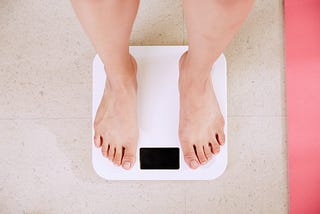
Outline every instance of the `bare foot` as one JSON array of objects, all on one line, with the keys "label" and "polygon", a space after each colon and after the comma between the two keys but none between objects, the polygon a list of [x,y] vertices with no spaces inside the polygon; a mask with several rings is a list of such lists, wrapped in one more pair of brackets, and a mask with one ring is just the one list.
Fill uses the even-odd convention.
[{"label": "bare foot", "polygon": [[224,126],[224,119],[222,115],[214,92],[210,73],[211,69],[210,67],[203,70],[194,67],[188,63],[188,51],[182,55],[179,63],[180,65],[179,87],[180,95],[180,111],[179,136],[186,163],[193,169],[199,168],[200,164],[204,164],[220,151],[220,147],[225,143]]},{"label": "bare foot", "polygon": [[136,69],[136,63],[132,55],[130,62],[125,65],[118,67],[116,71],[108,72],[108,77],[106,82],[104,94],[98,109],[94,123],[95,134],[94,139],[95,145],[99,148],[101,147],[102,154],[116,165],[121,166],[125,169],[130,169],[134,164],[136,157],[136,152],[138,136],[137,113],[137,92]]}]

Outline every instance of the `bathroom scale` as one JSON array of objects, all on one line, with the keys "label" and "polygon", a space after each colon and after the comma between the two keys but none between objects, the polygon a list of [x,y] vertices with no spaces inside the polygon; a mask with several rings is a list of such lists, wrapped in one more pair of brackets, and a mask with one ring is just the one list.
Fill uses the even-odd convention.
[{"label": "bathroom scale", "polygon": [[226,122],[225,128],[226,140],[225,145],[221,147],[220,153],[216,155],[206,164],[201,166],[196,169],[192,169],[185,163],[180,145],[178,134],[179,118],[179,94],[178,89],[179,67],[179,60],[181,56],[188,48],[187,46],[130,46],[130,52],[135,58],[137,62],[138,100],[138,114],[139,136],[136,154],[136,161],[131,170],[126,170],[121,167],[115,165],[101,154],[101,148],[96,148],[94,144],[94,130],[93,126],[95,115],[103,95],[106,77],[103,63],[97,54],[93,61],[93,83],[92,106],[92,163],[95,170],[98,175],[108,180],[210,180],[218,177],[225,171],[227,164],[227,147],[228,143],[227,130],[227,90],[226,61],[224,55],[220,56],[213,66],[211,74],[214,88],[221,110]]}]

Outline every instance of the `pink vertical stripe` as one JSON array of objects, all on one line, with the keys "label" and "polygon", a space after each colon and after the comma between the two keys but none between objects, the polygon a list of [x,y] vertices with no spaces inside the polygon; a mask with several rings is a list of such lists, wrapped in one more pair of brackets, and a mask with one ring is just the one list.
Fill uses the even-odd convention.
[{"label": "pink vertical stripe", "polygon": [[320,0],[285,0],[286,67],[287,95],[288,137],[289,185],[290,209],[290,213],[295,214],[320,214]]}]

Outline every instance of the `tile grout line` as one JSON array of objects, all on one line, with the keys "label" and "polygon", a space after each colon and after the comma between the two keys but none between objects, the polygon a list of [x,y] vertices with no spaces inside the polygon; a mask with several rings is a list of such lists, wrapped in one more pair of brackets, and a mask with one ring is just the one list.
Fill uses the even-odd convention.
[{"label": "tile grout line", "polygon": [[0,121],[11,120],[27,120],[25,121],[30,120],[46,120],[44,119],[51,120],[65,120],[63,119],[67,120],[71,119],[72,120],[87,120],[92,118],[90,117],[37,117],[33,118],[0,118]]}]

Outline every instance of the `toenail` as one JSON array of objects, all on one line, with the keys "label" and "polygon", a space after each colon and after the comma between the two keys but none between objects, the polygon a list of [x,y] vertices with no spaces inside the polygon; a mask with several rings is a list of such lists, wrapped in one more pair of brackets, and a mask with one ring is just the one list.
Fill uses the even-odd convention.
[{"label": "toenail", "polygon": [[193,160],[191,163],[192,168],[197,168],[199,165],[197,161]]},{"label": "toenail", "polygon": [[125,162],[123,166],[125,169],[130,169],[131,163],[129,162]]},{"label": "toenail", "polygon": [[203,165],[207,163],[207,161],[203,161],[201,164]]}]

